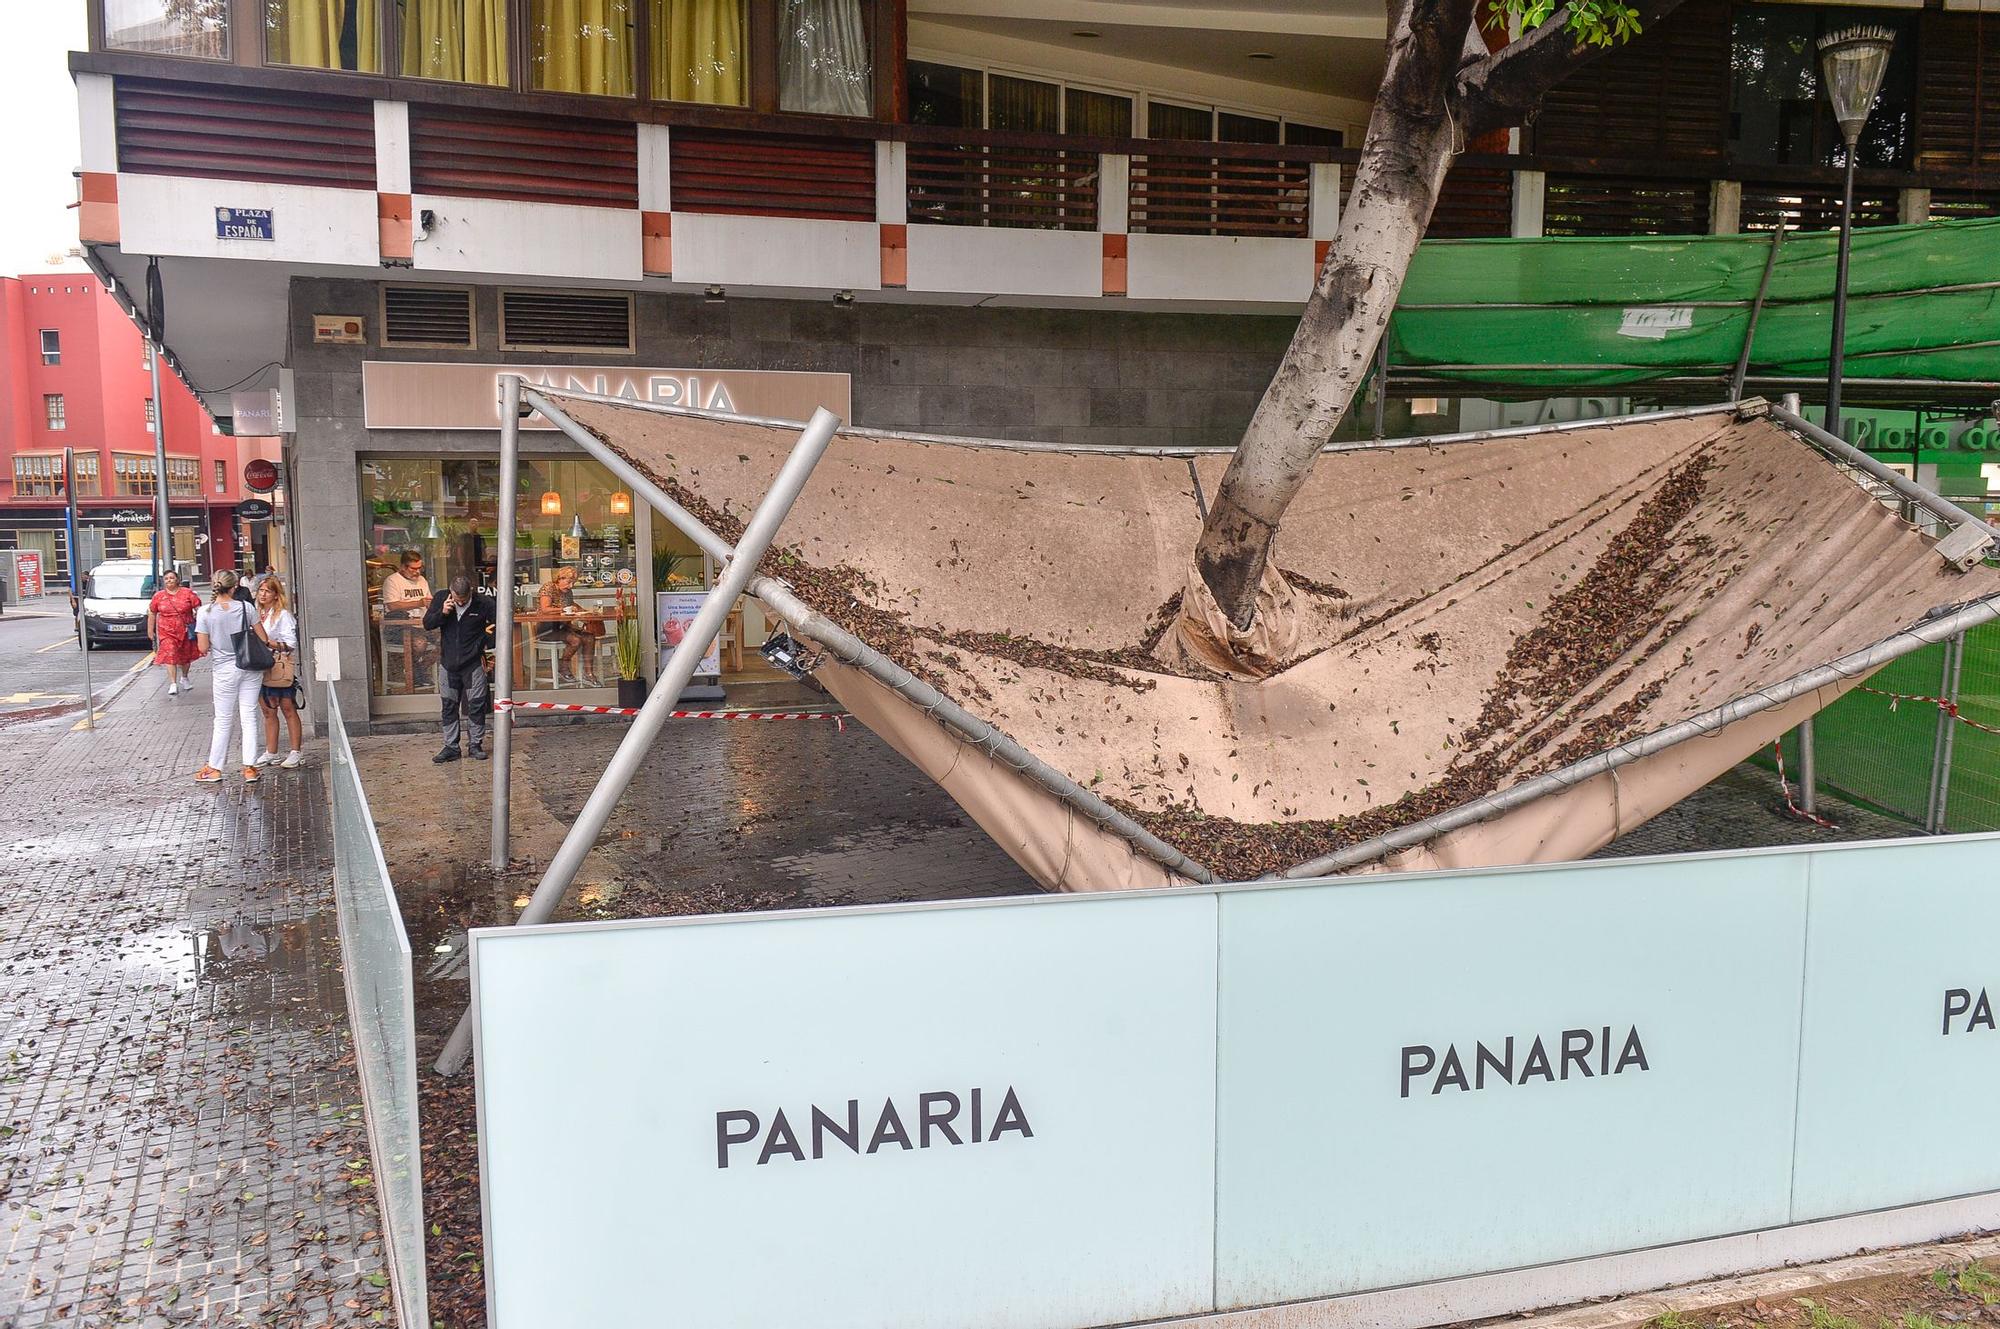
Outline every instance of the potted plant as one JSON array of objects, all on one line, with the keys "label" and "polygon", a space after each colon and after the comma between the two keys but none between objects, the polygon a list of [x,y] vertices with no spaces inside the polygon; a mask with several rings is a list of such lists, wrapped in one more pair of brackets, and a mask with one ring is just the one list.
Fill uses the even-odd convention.
[{"label": "potted plant", "polygon": [[618,671],[618,703],[621,708],[638,708],[644,701],[648,687],[642,675],[642,640],[636,602],[621,590],[618,597],[619,614],[616,626],[615,660]]}]

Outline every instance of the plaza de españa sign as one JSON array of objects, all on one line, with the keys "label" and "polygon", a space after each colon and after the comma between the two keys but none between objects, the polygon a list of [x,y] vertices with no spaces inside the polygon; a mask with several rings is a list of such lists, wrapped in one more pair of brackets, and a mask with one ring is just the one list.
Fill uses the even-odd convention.
[{"label": "plaza de espa\u00f1a sign", "polygon": [[[852,413],[851,377],[840,373],[614,366],[368,361],[363,364],[364,422],[368,429],[451,430],[498,430],[501,424],[500,378],[517,373],[531,386],[554,392],[581,391],[651,403],[790,421],[805,421],[821,406],[847,421]],[[551,429],[555,427],[535,413],[521,423],[524,429]]]}]

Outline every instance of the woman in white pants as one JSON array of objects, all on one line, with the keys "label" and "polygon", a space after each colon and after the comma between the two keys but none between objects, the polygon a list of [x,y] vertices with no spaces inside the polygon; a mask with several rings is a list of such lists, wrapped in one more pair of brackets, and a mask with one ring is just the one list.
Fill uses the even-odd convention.
[{"label": "woman in white pants", "polygon": [[226,757],[233,730],[239,730],[244,783],[255,783],[261,778],[255,764],[260,740],[259,697],[263,679],[262,672],[241,670],[236,661],[237,640],[244,631],[264,633],[254,608],[233,598],[238,579],[233,571],[221,570],[213,578],[213,600],[199,611],[196,622],[198,646],[211,663],[213,720],[208,762],[195,777],[198,782],[220,782],[224,777],[220,766]]}]

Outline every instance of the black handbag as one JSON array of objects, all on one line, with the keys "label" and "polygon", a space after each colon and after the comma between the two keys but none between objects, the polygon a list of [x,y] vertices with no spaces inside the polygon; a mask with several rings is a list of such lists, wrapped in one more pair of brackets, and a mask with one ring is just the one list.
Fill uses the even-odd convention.
[{"label": "black handbag", "polygon": [[256,634],[250,615],[250,608],[242,605],[243,627],[237,638],[235,645],[236,662],[239,669],[260,674],[272,667],[276,661],[275,654],[268,643]]}]

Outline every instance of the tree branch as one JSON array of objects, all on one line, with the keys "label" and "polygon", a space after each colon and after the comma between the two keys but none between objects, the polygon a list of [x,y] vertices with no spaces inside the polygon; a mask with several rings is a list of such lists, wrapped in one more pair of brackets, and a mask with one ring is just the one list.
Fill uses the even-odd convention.
[{"label": "tree branch", "polygon": [[[1459,75],[1456,91],[1460,117],[1467,137],[1523,123],[1551,88],[1588,63],[1616,47],[1584,43],[1569,28],[1567,6],[1501,50],[1468,65]],[[1643,33],[1651,31],[1655,23],[1678,7],[1682,0],[1635,0]]]}]

